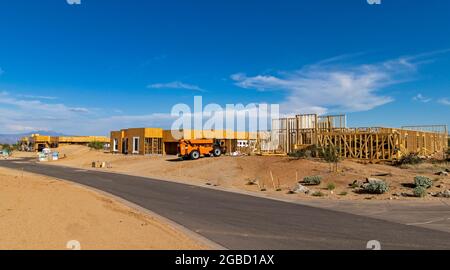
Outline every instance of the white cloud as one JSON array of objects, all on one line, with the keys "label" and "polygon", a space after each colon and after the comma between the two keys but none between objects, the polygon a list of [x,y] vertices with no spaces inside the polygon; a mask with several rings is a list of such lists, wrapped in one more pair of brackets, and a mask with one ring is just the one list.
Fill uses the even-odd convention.
[{"label": "white cloud", "polygon": [[160,83],[152,84],[147,86],[148,88],[157,89],[183,89],[190,90],[199,91],[203,92],[205,90],[199,87],[200,86],[185,83],[178,81],[173,81],[175,82],[164,83]]},{"label": "white cloud", "polygon": [[282,113],[318,113],[323,114],[329,112],[348,112],[367,111],[394,101],[391,96],[382,93],[383,89],[403,82],[411,80],[411,75],[415,73],[418,65],[413,57],[404,57],[373,64],[345,65],[338,65],[333,62],[343,59],[338,57],[313,65],[305,66],[299,70],[286,72],[281,72],[274,75],[264,75],[248,76],[242,73],[238,73],[231,76],[237,86],[246,89],[254,89],[260,91],[281,91],[286,95],[280,106]]},{"label": "white cloud", "polygon": [[36,130],[57,130],[66,131],[73,133],[82,126],[83,122],[89,119],[90,113],[89,109],[80,107],[72,107],[59,103],[48,103],[34,99],[25,99],[12,95],[7,92],[0,92],[0,133],[13,133]]},{"label": "white cloud", "polygon": [[424,96],[423,95],[419,93],[420,94],[418,94],[412,98],[414,99],[412,100],[420,102],[427,103],[431,101],[432,101],[432,99]]},{"label": "white cloud", "polygon": [[18,97],[29,99],[35,99],[50,100],[54,100],[58,99],[57,97],[49,96],[43,96],[27,95],[18,95]]},{"label": "white cloud", "polygon": [[[126,115],[120,111],[120,115],[112,116],[107,116],[105,111],[89,108],[70,106],[60,103],[52,103],[34,99],[33,100],[20,98],[20,96],[0,91],[0,134],[7,133],[5,134],[21,133],[40,130],[55,131],[71,135],[108,135],[111,130],[121,129],[131,127],[146,127],[150,126],[161,127],[169,127],[175,118],[169,114],[159,113],[155,113],[144,115]],[[119,113],[116,109],[114,113]]]},{"label": "white cloud", "polygon": [[19,133],[23,133],[35,131],[49,131],[45,128],[39,128],[30,126],[26,126],[18,124],[8,124],[7,126],[6,124],[6,129],[9,130]]},{"label": "white cloud", "polygon": [[88,109],[84,108],[69,107],[63,104],[57,103],[53,104],[49,103],[45,103],[39,100],[33,99],[35,100],[19,99],[12,96],[7,92],[0,92],[0,104],[9,105],[19,108],[25,111],[31,111],[35,110],[49,113],[51,112],[60,114],[65,114],[68,112],[84,112],[82,113],[88,112]]},{"label": "white cloud", "polygon": [[443,98],[438,101],[438,102],[443,105],[450,106],[450,99],[448,98]]},{"label": "white cloud", "polygon": [[77,108],[69,108],[68,107],[69,111],[79,113],[88,113],[90,112],[89,109],[80,107],[75,107]]}]

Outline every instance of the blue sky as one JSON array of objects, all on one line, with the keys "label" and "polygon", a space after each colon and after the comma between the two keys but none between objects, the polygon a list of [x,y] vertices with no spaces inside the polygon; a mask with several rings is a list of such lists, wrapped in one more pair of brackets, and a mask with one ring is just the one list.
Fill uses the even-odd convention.
[{"label": "blue sky", "polygon": [[446,0],[382,0],[381,5],[368,5],[366,0],[317,0],[313,1],[291,0],[217,0],[165,1],[119,0],[81,0],[81,5],[68,5],[65,0],[16,1],[0,1],[0,133],[13,133],[37,130],[52,130],[69,134],[107,134],[111,130],[139,126],[171,126],[170,110],[175,103],[192,104],[194,95],[202,95],[204,103],[278,103],[285,114],[316,112],[325,114],[348,113],[349,126],[396,126],[418,124],[450,124],[450,3]]}]

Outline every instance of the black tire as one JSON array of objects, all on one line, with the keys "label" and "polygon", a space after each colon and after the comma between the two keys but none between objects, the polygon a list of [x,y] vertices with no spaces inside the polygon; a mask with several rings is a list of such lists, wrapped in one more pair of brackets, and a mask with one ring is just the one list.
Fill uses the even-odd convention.
[{"label": "black tire", "polygon": [[195,150],[196,151],[192,151],[190,154],[190,158],[193,160],[196,160],[200,158],[200,154],[199,151]]},{"label": "black tire", "polygon": [[217,148],[214,149],[213,152],[214,157],[220,157],[222,155],[222,151],[221,149],[217,147]]}]

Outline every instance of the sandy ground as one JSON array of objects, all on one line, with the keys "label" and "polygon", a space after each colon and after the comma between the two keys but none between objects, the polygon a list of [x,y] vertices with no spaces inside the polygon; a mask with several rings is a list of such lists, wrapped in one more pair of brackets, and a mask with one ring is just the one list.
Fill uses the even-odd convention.
[{"label": "sandy ground", "polygon": [[85,188],[51,178],[0,168],[0,249],[52,249],[61,250],[66,249],[67,241],[76,240],[81,244],[81,249],[204,249],[208,247],[184,233],[156,218],[139,212],[115,200]]},{"label": "sandy ground", "polygon": [[[338,173],[332,172],[330,164],[317,160],[297,159],[286,157],[266,157],[254,156],[205,158],[195,161],[178,161],[176,157],[160,157],[115,155],[94,150],[81,146],[64,146],[57,150],[66,158],[48,164],[85,168],[91,168],[92,161],[105,161],[111,163],[112,168],[102,170],[129,174],[200,185],[208,185],[237,190],[255,192],[266,195],[284,198],[306,200],[326,199],[345,200],[441,200],[430,196],[421,199],[401,196],[395,196],[404,193],[412,193],[412,188],[407,185],[412,184],[415,176],[420,175],[427,176],[434,180],[435,186],[429,192],[443,191],[450,188],[450,177],[436,176],[435,173],[450,167],[449,163],[433,164],[429,163],[401,168],[383,164],[364,164],[347,160],[340,163]],[[389,193],[382,195],[359,194],[349,186],[355,180],[364,181],[368,176],[386,180],[390,187]],[[323,177],[322,185],[310,188],[314,191],[321,191],[325,196],[320,198],[302,194],[287,194],[304,176],[319,175]],[[336,190],[330,191],[326,188],[331,182],[336,186]],[[16,153],[16,157],[25,156],[30,156],[30,153]],[[248,185],[249,180],[256,180],[257,185]],[[388,173],[390,176],[373,176],[381,173]],[[281,186],[281,191],[275,191],[277,186]],[[267,191],[261,192],[260,187],[264,187]],[[273,181],[270,175],[272,171]]]}]

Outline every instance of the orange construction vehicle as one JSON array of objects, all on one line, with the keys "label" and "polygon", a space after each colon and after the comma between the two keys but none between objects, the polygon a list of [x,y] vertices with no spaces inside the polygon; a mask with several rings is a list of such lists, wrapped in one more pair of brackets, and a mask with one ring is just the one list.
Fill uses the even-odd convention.
[{"label": "orange construction vehicle", "polygon": [[209,156],[218,157],[226,152],[226,147],[224,147],[222,142],[218,140],[210,139],[205,139],[183,140],[183,139],[179,141],[178,149],[178,153],[180,157],[185,158],[189,158],[193,160],[199,159],[202,156]]}]

